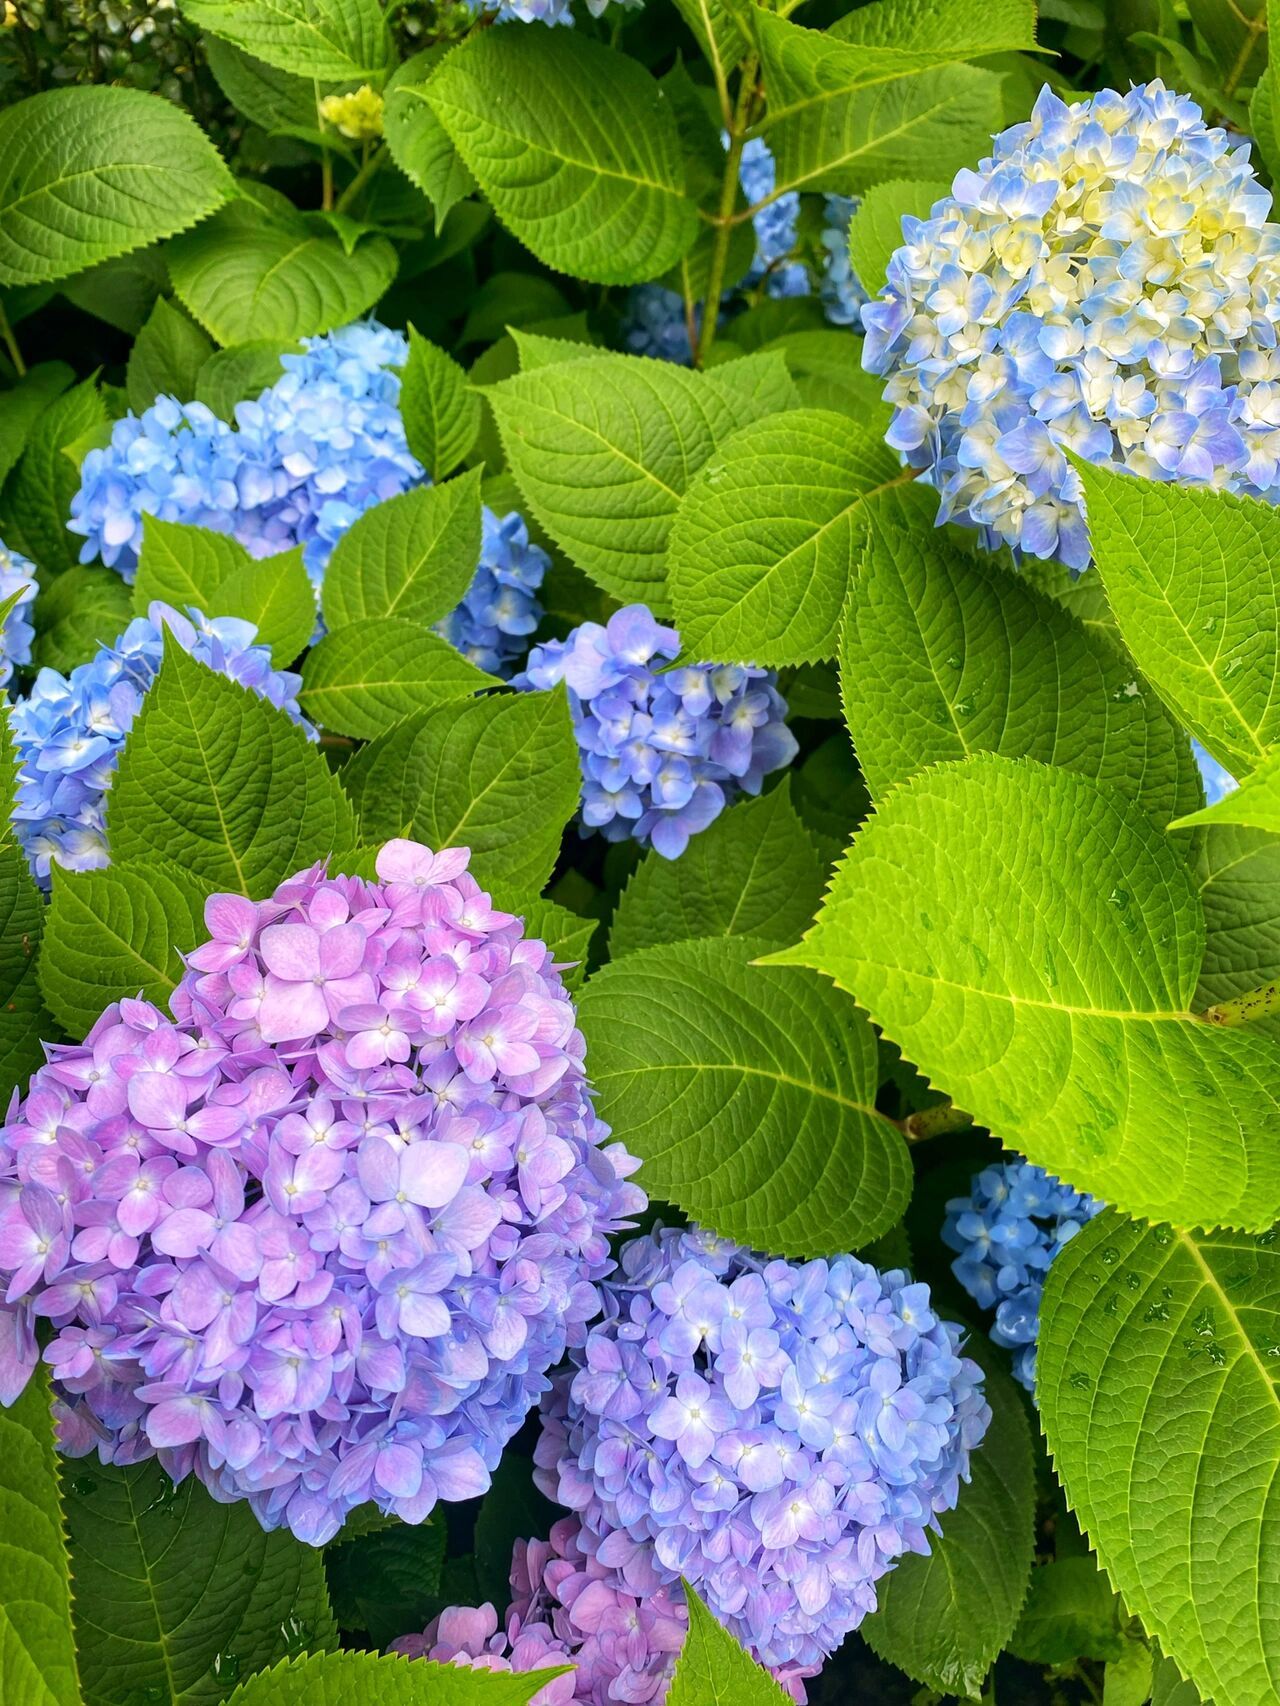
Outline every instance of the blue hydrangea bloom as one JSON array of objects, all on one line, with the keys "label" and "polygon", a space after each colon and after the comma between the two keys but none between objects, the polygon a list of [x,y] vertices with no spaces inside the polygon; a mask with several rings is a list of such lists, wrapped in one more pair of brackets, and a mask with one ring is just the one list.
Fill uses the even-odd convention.
[{"label": "blue hydrangea bloom", "polygon": [[582,825],[614,842],[631,836],[671,860],[683,854],[691,835],[707,827],[739,792],[759,794],[764,775],[791,762],[798,745],[785,723],[786,706],[769,671],[745,666],[707,664],[657,672],[681,650],[678,633],[659,624],[645,605],[631,605],[614,614],[606,626],[584,622],[566,639],[534,648],[515,686],[544,690],[566,683],[583,768]]},{"label": "blue hydrangea bloom", "polygon": [[827,318],[832,324],[860,329],[862,324],[862,310],[869,298],[853,268],[849,245],[850,222],[859,205],[859,198],[828,193],[825,198],[826,221],[821,236],[821,244],[826,256],[818,292]]},{"label": "blue hydrangea bloom", "polygon": [[538,1485],[577,1515],[591,1551],[642,1599],[684,1576],[740,1642],[774,1673],[811,1674],[876,1604],[875,1584],[905,1552],[926,1552],[939,1514],[951,1509],[990,1419],[978,1365],[961,1355],[962,1331],[935,1314],[928,1289],[900,1269],[882,1273],[851,1256],[796,1264],[759,1255],[701,1230],[659,1229],[622,1247],[618,1273],[603,1283],[604,1314],[543,1407],[543,1434],[535,1451]]},{"label": "blue hydrangea bloom", "polygon": [[[114,426],[110,445],[87,454],[68,526],[85,538],[81,561],[102,560],[133,580],[147,513],[232,534],[255,556],[266,557],[301,543],[308,571],[318,587],[335,544],[369,507],[427,481],[425,471],[409,450],[400,408],[400,374],[409,350],[405,336],[369,319],[304,342],[304,351],[282,357],[283,376],[256,398],[237,405],[234,429],[201,405],[162,397],[139,417],[129,415]],[[500,520],[486,509],[482,553],[474,586],[441,628],[460,651],[489,660],[484,667],[507,669],[521,654],[542,613],[536,594],[550,559],[529,540],[517,513]]]},{"label": "blue hydrangea bloom", "polygon": [[1193,739],[1192,746],[1209,805],[1217,804],[1237,788],[1238,782],[1199,742]]},{"label": "blue hydrangea bloom", "polygon": [[1256,179],[1247,146],[1233,147],[1225,131],[1208,127],[1195,103],[1155,81],[1121,95],[1109,90],[1068,106],[1046,87],[1027,122],[1005,130],[976,170],[962,170],[928,220],[903,219],[904,244],[890,260],[886,297],[864,309],[864,366],[888,379],[884,396],[895,408],[889,440],[941,495],[939,522],[956,519],[979,528],[983,541],[1083,569],[1090,556],[1079,482],[1062,451],[1150,478],[1280,498],[1279,226],[1268,221],[1272,196]]},{"label": "blue hydrangea bloom", "polygon": [[947,1247],[959,1253],[951,1268],[963,1286],[983,1310],[996,1311],[990,1334],[995,1343],[1014,1351],[1013,1372],[1023,1386],[1034,1393],[1037,1330],[1044,1276],[1057,1252],[1106,1205],[1061,1183],[1036,1165],[1020,1160],[991,1165],[972,1179],[970,1196],[949,1200],[942,1236]]},{"label": "blue hydrangea bloom", "polygon": [[645,284],[633,288],[628,294],[619,335],[624,349],[631,353],[686,365],[693,362],[683,298],[679,293],[657,284]]},{"label": "blue hydrangea bloom", "polygon": [[6,687],[11,680],[15,666],[30,663],[34,630],[29,617],[37,591],[36,571],[33,564],[19,553],[10,551],[0,541],[0,607],[16,593],[20,596],[5,620],[0,635],[0,688]]},{"label": "blue hydrangea bloom", "polygon": [[[766,293],[776,299],[810,294],[808,273],[801,261],[789,259],[797,247],[800,194],[792,189],[756,212],[752,221],[756,239],[756,252],[744,284],[751,288],[764,280]],[[741,154],[739,179],[743,193],[750,205],[773,194],[776,183],[776,166],[773,154],[762,138],[755,138],[746,143]]]},{"label": "blue hydrangea bloom", "polygon": [[[560,25],[573,27],[572,0],[480,0],[479,10],[496,14],[496,21],[500,23],[519,22],[523,23],[538,22],[551,26]],[[586,0],[587,10],[593,18],[599,18],[608,10],[611,0]],[[636,10],[643,4],[643,0],[612,0],[620,10]]]},{"label": "blue hydrangea bloom", "polygon": [[302,677],[272,668],[269,647],[257,643],[254,624],[231,617],[210,619],[192,607],[185,616],[157,600],[146,617],[135,618],[116,643],[65,676],[51,668],[41,669],[28,695],[11,706],[9,714],[19,762],[17,800],[11,817],[37,882],[47,888],[53,863],[77,872],[109,864],[106,824],[107,797],[124,741],[159,670],[167,633],[185,652],[279,708],[316,738],[314,729],[303,720],[296,698]]}]

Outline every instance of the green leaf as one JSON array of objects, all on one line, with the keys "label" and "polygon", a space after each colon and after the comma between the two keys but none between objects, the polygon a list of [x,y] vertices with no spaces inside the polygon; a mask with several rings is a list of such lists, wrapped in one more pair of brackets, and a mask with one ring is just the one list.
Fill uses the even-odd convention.
[{"label": "green leaf", "polygon": [[390,62],[392,49],[381,0],[181,0],[181,12],[202,30],[229,41],[257,59],[301,77],[325,80],[361,81],[379,78]]},{"label": "green leaf", "polygon": [[66,529],[71,500],[81,484],[78,469],[63,453],[64,448],[107,425],[106,409],[92,377],[56,398],[35,422],[22,455],[0,494],[0,509],[3,513],[1,532],[8,546],[25,554],[47,575],[71,567],[77,561],[80,541]]},{"label": "green leaf", "polygon": [[214,352],[200,369],[193,395],[222,419],[233,422],[235,405],[246,398],[253,399],[279,379],[282,373],[281,355],[295,353],[302,347],[290,341],[266,338],[249,340]]},{"label": "green leaf", "polygon": [[744,54],[746,43],[741,29],[723,0],[676,0],[677,8],[696,37],[709,64],[722,80],[727,83]]},{"label": "green leaf", "polygon": [[219,583],[211,596],[217,610],[204,612],[208,615],[236,617],[254,623],[258,641],[270,648],[274,667],[284,668],[297,658],[307,645],[316,627],[315,595],[304,564],[301,546],[264,560],[249,559]]},{"label": "green leaf", "polygon": [[74,370],[64,362],[55,360],[32,366],[16,384],[0,394],[0,485],[4,480],[22,453],[34,424],[53,400],[64,392],[74,379]]},{"label": "green leaf", "polygon": [[1280,698],[1273,689],[1280,666],[1280,513],[1260,501],[1145,480],[1075,462],[1084,484],[1094,556],[1124,640],[1142,672],[1182,721],[1231,772],[1242,776],[1259,763],[1269,747],[1280,742]]},{"label": "green leaf", "polygon": [[37,980],[38,961],[45,918],[45,906],[29,871],[26,856],[11,838],[0,845],[0,1096],[6,1105],[11,1091],[45,1062],[42,1039],[56,1040],[53,1023],[43,1004]]},{"label": "green leaf", "polygon": [[81,1706],[71,1619],[69,1570],[60,1497],[60,1461],[55,1452],[48,1373],[40,1363],[23,1393],[9,1408],[0,1408],[0,1523],[6,1538],[0,1553],[0,1670],[6,1699],[17,1706]]},{"label": "green leaf", "polygon": [[184,613],[192,605],[210,619],[230,616],[253,622],[258,631],[258,640],[271,648],[273,665],[285,668],[305,647],[316,625],[315,601],[299,547],[265,560],[254,559],[234,538],[206,529],[147,516],[144,521],[142,546],[133,591],[133,609],[143,615],[157,599]]},{"label": "green leaf", "polygon": [[973,1454],[971,1483],[961,1487],[957,1507],[942,1516],[942,1535],[930,1535],[928,1555],[906,1554],[877,1588],[877,1611],[861,1624],[861,1635],[879,1656],[940,1693],[977,1698],[989,1668],[1010,1639],[1026,1596],[1035,1542],[1035,1488],[1031,1435],[1023,1399],[988,1345],[971,1342],[965,1350],[982,1364],[992,1420],[979,1450]]},{"label": "green leaf", "polygon": [[548,899],[539,897],[523,903],[521,908],[526,936],[544,941],[550,950],[554,961],[568,967],[561,973],[566,987],[572,992],[582,987],[586,973],[586,960],[592,939],[598,926],[596,919],[583,919],[568,908]]},{"label": "green leaf", "polygon": [[1236,1706],[1264,1706],[1280,1694],[1280,1652],[1270,1634],[1280,1617],[1280,1574],[1275,1567],[1277,1466],[1280,1461],[1280,1396],[1274,1376],[1274,1347],[1280,1343],[1280,1255],[1271,1232],[1258,1238],[1141,1227],[1110,1211],[1092,1222],[1057,1257],[1048,1274],[1041,1312],[1037,1389],[1044,1429],[1067,1497],[1124,1602],[1203,1696]]},{"label": "green leaf", "polygon": [[368,740],[386,732],[405,716],[469,697],[484,688],[500,685],[497,679],[471,663],[442,638],[414,622],[397,617],[370,618],[322,638],[304,660],[301,705],[304,714],[326,729]]},{"label": "green leaf", "polygon": [[790,1697],[750,1656],[709,1611],[693,1589],[685,1583],[685,1594],[689,1612],[689,1630],[679,1656],[667,1699],[667,1706],[785,1706]]},{"label": "green leaf", "polygon": [[123,1468],[88,1463],[68,1479],[65,1497],[75,1588],[73,1611],[85,1706],[118,1706],[121,1701],[163,1700],[177,1706],[216,1706],[238,1679],[305,1645],[327,1649],[337,1643],[319,1554],[282,1529],[266,1533],[245,1502],[216,1503],[192,1475],[177,1485],[154,1459]]},{"label": "green leaf", "polygon": [[806,757],[794,774],[794,793],[797,812],[816,841],[825,865],[833,863],[845,849],[854,830],[870,811],[871,801],[847,737],[843,732],[835,732]]},{"label": "green leaf", "polygon": [[1280,746],[1272,749],[1244,779],[1240,786],[1215,803],[1181,817],[1170,825],[1170,829],[1185,829],[1203,824],[1234,825],[1263,830],[1272,835],[1280,834]]},{"label": "green leaf", "polygon": [[759,938],[728,937],[660,945],[616,959],[592,976],[578,1004],[602,1116],[627,1148],[643,1160],[648,1190],[724,1235],[778,1254],[811,1256],[850,1250],[873,1240],[900,1218],[910,1194],[911,1166],[902,1134],[874,1108],[878,1074],[876,1036],[849,999],[810,973],[752,965],[772,944]]},{"label": "green leaf", "polygon": [[[1206,923],[1206,947],[1195,998],[1196,1011],[1259,988],[1280,976],[1280,841],[1262,831],[1223,825],[1211,827],[1200,840],[1195,871]],[[1254,1026],[1280,1040],[1280,1021],[1255,1021]]]},{"label": "green leaf", "polygon": [[170,288],[161,245],[155,244],[103,262],[60,282],[58,291],[83,312],[134,338],[141,330],[160,296]]},{"label": "green leaf", "polygon": [[54,89],[16,103],[0,114],[0,284],[24,285],[59,279],[188,228],[220,206],[232,192],[234,182],[220,156],[189,115],[174,104],[134,90],[107,86]]},{"label": "green leaf", "polygon": [[161,297],[157,301],[130,354],[127,366],[126,387],[130,408],[140,414],[160,395],[172,395],[183,401],[194,397],[201,368],[212,352],[213,346],[205,333],[186,316]]},{"label": "green leaf", "polygon": [[[882,399],[882,380],[862,370],[858,357],[860,347],[851,329],[826,329],[793,330],[766,343],[765,350],[782,356],[794,380],[797,404],[806,408],[838,411],[864,426],[879,419],[878,433],[887,430],[891,411]],[[723,376],[725,368],[718,367],[715,372]]]},{"label": "green leaf", "polygon": [[612,958],[660,944],[713,936],[752,936],[779,943],[793,942],[805,931],[817,911],[825,884],[825,870],[817,848],[792,807],[789,779],[759,799],[747,800],[722,813],[708,829],[693,838],[679,861],[667,861],[650,849],[620,897],[609,933]]},{"label": "green leaf", "polygon": [[37,595],[34,620],[37,632],[31,660],[37,668],[50,667],[65,673],[94,656],[100,644],[114,644],[133,616],[129,587],[118,573],[101,565],[73,567],[45,582]]},{"label": "green leaf", "polygon": [[[1000,112],[1000,79],[994,72],[949,62],[965,57],[965,48],[948,28],[940,28],[933,46],[913,50],[849,43],[762,10],[752,16],[770,101],[762,131],[777,160],[775,196],[790,189],[821,190],[860,195],[877,181],[947,175],[979,157],[989,144],[992,114]],[[978,8],[971,0],[960,0],[951,12],[965,5],[992,20],[988,51],[1027,45],[1032,8],[1016,2]]]},{"label": "green leaf", "polygon": [[753,356],[706,375],[644,357],[574,351],[557,366],[537,366],[487,389],[508,461],[531,513],[577,566],[620,601],[643,600],[659,615],[670,611],[664,576],[668,542],[680,502],[700,468],[739,427],[785,406],[787,378],[778,357]]},{"label": "green leaf", "polygon": [[243,116],[269,133],[280,131],[290,132],[317,128],[317,87],[314,78],[298,76],[255,58],[224,40],[211,37],[202,44],[209,67],[223,92]]},{"label": "green leaf", "polygon": [[347,1651],[294,1660],[250,1678],[229,1697],[228,1706],[527,1706],[534,1695],[567,1667],[555,1667],[519,1674],[479,1671],[425,1660]]},{"label": "green leaf", "polygon": [[438,235],[450,210],[476,189],[476,181],[429,103],[427,83],[398,83],[389,90],[384,109],[384,125],[387,145],[393,159],[409,179],[430,198],[435,214],[435,230]]},{"label": "green leaf", "polygon": [[427,86],[426,97],[502,221],[540,259],[555,268],[598,283],[628,283],[656,277],[675,264],[693,243],[697,229],[696,209],[685,194],[684,170],[675,118],[659,85],[638,62],[588,39],[578,31],[498,30],[475,34],[448,55]]},{"label": "green leaf", "polygon": [[985,751],[1057,764],[1112,785],[1139,802],[1160,825],[1203,797],[1188,741],[1151,690],[1135,679],[1134,665],[1103,639],[1094,637],[1050,598],[1035,591],[1027,578],[987,554],[969,554],[930,527],[932,499],[915,487],[901,496],[913,527],[871,525],[862,571],[855,582],[841,638],[841,676],[846,715],[862,770],[874,798],[928,766]]},{"label": "green leaf", "polygon": [[745,426],[717,450],[688,488],[671,530],[667,576],[686,655],[773,665],[810,662],[835,655],[840,615],[864,544],[869,511],[914,477],[870,428],[852,426],[847,417],[807,408]]},{"label": "green leaf", "polygon": [[128,737],[111,795],[108,832],[116,859],[149,858],[159,852],[208,884],[259,899],[304,866],[355,844],[354,816],[339,783],[300,728],[251,693],[169,645],[158,677]]},{"label": "green leaf", "polygon": [[855,839],[812,932],[783,961],[816,966],[852,992],[886,1033],[935,1085],[1006,1143],[1065,1180],[1137,1214],[1195,1225],[1270,1226],[1280,1215],[1280,1154],[1271,1138],[1278,1118],[1276,1047],[1260,1036],[1200,1024],[1189,1011],[1204,948],[1204,919],[1191,877],[1167,838],[1124,797],[1066,770],[987,756],[925,772],[889,795]]},{"label": "green leaf", "polygon": [[433,849],[464,845],[472,849],[471,871],[499,900],[539,893],[553,870],[564,826],[577,807],[581,781],[577,748],[564,689],[549,693],[504,693],[412,716],[359,752],[344,769],[344,779],[359,810],[366,839],[381,840],[407,832]]},{"label": "green leaf", "polygon": [[479,397],[469,390],[466,372],[451,356],[410,328],[410,352],[402,380],[400,401],[409,448],[435,481],[443,479],[465,460],[473,448],[479,433],[481,417]]},{"label": "green leaf", "polygon": [[1158,1659],[1152,1678],[1151,1706],[1201,1706],[1201,1697],[1192,1683],[1183,1679],[1174,1661],[1168,1658]]},{"label": "green leaf", "polygon": [[1127,1642],[1122,1626],[1123,1606],[1093,1556],[1065,1557],[1040,1566],[1032,1571],[1026,1605],[1008,1646],[1014,1655],[1028,1662],[1052,1665],[1068,1663],[1080,1658],[1107,1662],[1119,1659]]},{"label": "green leaf", "polygon": [[1102,1706],[1146,1706],[1150,1700],[1153,1677],[1153,1656],[1151,1648],[1142,1639],[1132,1638],[1127,1641],[1119,1659],[1108,1663],[1105,1670]]},{"label": "green leaf", "polygon": [[[583,329],[576,342],[597,345],[602,341],[587,331],[585,315],[573,316],[563,293],[554,281],[541,273],[500,271],[489,276],[477,290],[471,300],[461,336],[462,343],[488,342],[513,329],[543,326],[549,321],[578,321]],[[566,331],[558,339],[563,345],[576,335]],[[573,348],[563,348],[560,359],[571,359]],[[510,370],[515,372],[520,363],[512,362]]]},{"label": "green leaf", "polygon": [[400,1635],[422,1629],[441,1608],[440,1585],[447,1533],[443,1519],[411,1526],[399,1520],[379,1527],[377,1531],[348,1539],[326,1551],[325,1570],[336,1621],[343,1630],[366,1632],[375,1648],[383,1648]]},{"label": "green leaf", "polygon": [[49,1008],[68,1035],[83,1036],[110,1003],[140,994],[163,1009],[183,972],[182,956],[203,939],[206,886],[183,869],[153,854],[148,860],[113,864],[110,868],[73,875],[56,866],[53,871],[53,892],[39,965],[40,989]]},{"label": "green leaf", "polygon": [[381,234],[363,237],[349,256],[341,239],[320,215],[269,216],[251,199],[236,201],[195,231],[174,240],[167,250],[172,286],[185,307],[221,345],[235,345],[251,339],[293,340],[344,325],[372,308],[395,277],[397,261],[393,245]]},{"label": "green leaf", "polygon": [[951,185],[944,180],[914,181],[893,180],[876,184],[867,191],[853,217],[850,229],[850,248],[854,272],[869,295],[874,298],[884,290],[888,263],[893,253],[903,243],[902,220],[904,216],[927,218],[933,203],[949,194]]},{"label": "green leaf", "polygon": [[322,596],[325,619],[331,631],[380,617],[394,617],[426,626],[443,618],[459,603],[474,579],[480,552],[482,528],[479,470],[470,471],[443,485],[416,488],[368,509],[340,539],[326,572]]}]

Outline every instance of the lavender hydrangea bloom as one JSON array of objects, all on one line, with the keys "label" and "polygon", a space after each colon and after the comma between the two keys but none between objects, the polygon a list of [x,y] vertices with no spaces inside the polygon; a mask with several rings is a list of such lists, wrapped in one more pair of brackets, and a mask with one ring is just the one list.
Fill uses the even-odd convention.
[{"label": "lavender hydrangea bloom", "polygon": [[[259,558],[302,544],[308,571],[318,588],[336,542],[371,506],[426,482],[426,472],[409,450],[400,408],[400,373],[409,353],[405,336],[369,319],[305,341],[304,351],[282,357],[283,376],[256,399],[238,404],[234,430],[202,405],[161,397],[138,418],[131,414],[114,425],[110,445],[87,454],[68,526],[85,537],[81,561],[102,560],[133,581],[147,514],[228,532]],[[485,509],[482,554],[468,595],[439,628],[458,649],[492,671],[506,673],[521,656],[542,612],[536,595],[550,562],[514,513],[500,519]]]},{"label": "lavender hydrangea bloom", "polygon": [[976,170],[962,170],[928,220],[903,219],[904,242],[890,262],[886,297],[864,309],[864,366],[889,378],[884,397],[895,406],[889,441],[941,494],[939,522],[957,518],[978,528],[985,543],[1084,568],[1090,557],[1079,479],[1062,452],[1149,477],[1280,499],[1280,292],[1280,226],[1267,221],[1272,196],[1256,179],[1247,147],[1232,147],[1225,131],[1208,127],[1195,103],[1154,81],[1122,96],[1109,90],[1068,106],[1045,87],[1028,122],[1005,130]]},{"label": "lavender hydrangea bloom", "polygon": [[34,630],[30,618],[31,607],[38,591],[35,566],[19,553],[10,551],[0,541],[0,606],[17,593],[17,601],[0,628],[0,688],[6,687],[11,680],[16,666],[30,663]]},{"label": "lavender hydrangea bloom", "polygon": [[623,1247],[620,1273],[603,1287],[605,1310],[543,1408],[543,1433],[535,1455],[540,1487],[575,1513],[591,1550],[642,1600],[683,1575],[730,1631],[776,1674],[811,1674],[876,1604],[875,1583],[905,1551],[925,1552],[939,1513],[951,1508],[990,1418],[977,1365],[960,1355],[961,1331],[934,1314],[927,1289],[899,1270],[881,1274],[853,1257],[797,1265],[756,1255],[699,1230],[658,1230]]},{"label": "lavender hydrangea bloom", "polygon": [[206,903],[209,938],[189,956],[168,1017],[141,998],[112,1004],[81,1045],[55,1045],[0,1131],[0,1268],[6,1287],[0,1334],[0,1401],[13,1402],[36,1362],[35,1320],[46,1319],[65,1450],[127,1463],[155,1454],[176,1481],[193,1471],[220,1500],[247,1499],[261,1522],[322,1545],[354,1507],[369,1501],[410,1523],[422,1522],[437,1501],[477,1496],[555,1366],[601,1308],[597,1283],[611,1267],[608,1238],[645,1199],[625,1178],[634,1167],[593,1111],[575,1012],[544,944],[527,938],[467,873],[469,853],[396,840],[380,849],[375,882],[305,870],[261,904],[224,894]]},{"label": "lavender hydrangea bloom", "polygon": [[258,643],[254,624],[230,616],[211,619],[192,606],[186,616],[156,600],[145,617],[136,618],[114,644],[65,676],[50,667],[40,670],[29,693],[9,709],[18,760],[18,789],[12,820],[37,882],[48,888],[53,863],[77,872],[109,864],[105,818],[108,793],[125,739],[160,668],[167,634],[182,650],[284,712],[315,740],[317,732],[303,719],[297,701],[301,676],[273,669],[269,647]]},{"label": "lavender hydrangea bloom", "polygon": [[1204,788],[1208,805],[1215,805],[1225,798],[1238,787],[1238,781],[1194,738],[1191,743]]},{"label": "lavender hydrangea bloom", "polygon": [[606,626],[584,622],[566,639],[532,649],[525,672],[513,680],[517,687],[546,690],[563,681],[568,688],[583,772],[581,825],[614,841],[632,837],[672,860],[683,853],[691,836],[708,826],[740,791],[758,795],[765,775],[791,762],[798,745],[785,724],[786,705],[767,670],[737,665],[702,665],[657,673],[656,664],[677,657],[681,645],[675,630],[661,626],[644,605],[631,605],[614,614]]},{"label": "lavender hydrangea bloom", "polygon": [[1044,1275],[1059,1250],[1106,1205],[1059,1182],[1041,1168],[1024,1161],[1010,1161],[986,1168],[972,1180],[970,1196],[949,1200],[942,1236],[947,1246],[958,1253],[952,1271],[982,1309],[996,1311],[990,1335],[997,1344],[1014,1351],[1013,1374],[1028,1391],[1034,1392],[1037,1332]]},{"label": "lavender hydrangea bloom", "polygon": [[[494,13],[498,23],[523,22],[540,22],[549,26],[562,25],[573,27],[572,0],[480,0],[480,10]],[[608,10],[611,0],[586,0],[587,10],[593,18],[599,18]],[[644,0],[612,0],[622,10],[639,9]]]}]

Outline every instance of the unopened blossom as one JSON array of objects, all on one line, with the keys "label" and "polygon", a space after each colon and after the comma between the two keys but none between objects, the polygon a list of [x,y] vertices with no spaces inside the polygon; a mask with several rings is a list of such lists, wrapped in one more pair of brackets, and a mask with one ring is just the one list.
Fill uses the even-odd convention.
[{"label": "unopened blossom", "polygon": [[[574,1009],[546,947],[494,904],[467,872],[468,853],[393,840],[378,852],[376,882],[303,870],[262,903],[222,894],[206,904],[207,939],[190,952],[168,1016],[142,998],[113,1003],[79,1044],[54,1044],[0,1132],[0,1402],[13,1402],[35,1367],[42,1323],[65,1451],[127,1464],[155,1454],[175,1481],[193,1472],[220,1500],[246,1499],[266,1529],[284,1525],[309,1544],[324,1544],[354,1507],[368,1503],[415,1524],[438,1502],[483,1494],[504,1447],[601,1306],[598,1283],[612,1266],[608,1240],[646,1200],[625,1178],[635,1165],[595,1116]],[[429,1021],[439,966],[467,981],[465,1012],[450,1028]]]},{"label": "unopened blossom", "polygon": [[1280,498],[1280,226],[1270,221],[1271,193],[1256,179],[1248,147],[1206,123],[1199,106],[1156,81],[1121,94],[1108,90],[1069,104],[1045,87],[1028,120],[997,135],[991,156],[956,175],[950,196],[934,205],[930,219],[903,219],[904,242],[890,261],[885,295],[863,311],[865,368],[886,378],[885,397],[895,408],[888,441],[940,494],[939,522],[955,519],[977,527],[983,542],[1083,569],[1091,556],[1079,478],[1065,452],[1146,478]]},{"label": "unopened blossom", "polygon": [[270,648],[258,642],[256,626],[236,617],[209,618],[192,606],[185,615],[156,600],[145,617],[135,618],[112,647],[102,646],[94,657],[65,676],[49,666],[40,670],[29,692],[8,709],[18,760],[18,787],[11,819],[37,881],[47,888],[53,864],[77,871],[99,868],[109,863],[106,817],[111,783],[127,736],[160,669],[166,643],[178,645],[184,652],[281,710],[315,738],[315,732],[302,717],[296,698],[302,677],[272,667]]},{"label": "unopened blossom", "polygon": [[1059,1182],[1041,1168],[1019,1159],[990,1166],[973,1178],[969,1196],[949,1200],[942,1239],[958,1255],[951,1267],[962,1285],[983,1310],[995,1312],[990,1334],[994,1342],[1014,1352],[1013,1373],[1027,1390],[1034,1391],[1039,1309],[1045,1275],[1056,1254],[1106,1205]]},{"label": "unopened blossom", "polygon": [[787,710],[770,671],[741,665],[705,664],[663,671],[680,652],[679,634],[657,622],[645,605],[630,605],[615,613],[605,625],[587,622],[574,629],[568,639],[535,647],[516,686],[543,690],[566,683],[584,775],[580,820],[584,831],[597,830],[612,841],[633,837],[670,859],[682,855],[692,835],[707,827],[737,794],[758,794],[765,775],[791,762],[798,745],[783,720]]}]

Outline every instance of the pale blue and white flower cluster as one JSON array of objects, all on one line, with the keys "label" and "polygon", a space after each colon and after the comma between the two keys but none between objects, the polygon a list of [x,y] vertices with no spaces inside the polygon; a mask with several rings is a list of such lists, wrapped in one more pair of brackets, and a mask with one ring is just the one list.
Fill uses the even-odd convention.
[{"label": "pale blue and white flower cluster", "polygon": [[1121,95],[1109,90],[1069,105],[1045,88],[1027,122],[1005,130],[976,170],[962,170],[928,220],[903,218],[904,239],[889,265],[886,297],[864,309],[864,366],[888,378],[885,395],[895,411],[888,441],[941,493],[940,518],[978,526],[985,542],[1083,569],[1090,555],[1079,482],[1063,451],[1152,478],[1280,499],[1280,226],[1270,222],[1271,194],[1256,178],[1247,146],[1233,146],[1224,130],[1208,126],[1195,103],[1154,81]]}]

